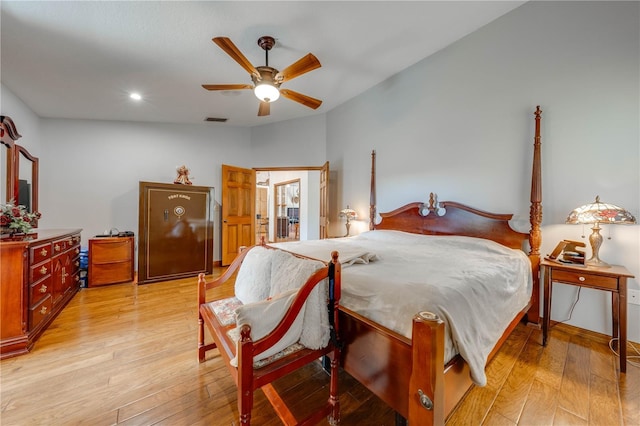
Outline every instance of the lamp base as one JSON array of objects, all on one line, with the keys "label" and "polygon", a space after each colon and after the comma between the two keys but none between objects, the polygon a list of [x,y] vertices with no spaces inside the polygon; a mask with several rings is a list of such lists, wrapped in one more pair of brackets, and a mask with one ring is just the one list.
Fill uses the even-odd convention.
[{"label": "lamp base", "polygon": [[585,261],[585,266],[590,266],[602,268],[609,268],[612,266],[606,262],[603,261],[598,258],[593,258],[592,256],[592,258]]},{"label": "lamp base", "polygon": [[585,265],[597,267],[602,268],[608,268],[612,266],[606,262],[602,261],[599,257],[599,251],[601,244],[602,246],[603,238],[600,233],[600,229],[599,224],[597,221],[592,229],[593,233],[589,236],[589,240],[592,250],[592,254],[591,258],[585,261]]}]

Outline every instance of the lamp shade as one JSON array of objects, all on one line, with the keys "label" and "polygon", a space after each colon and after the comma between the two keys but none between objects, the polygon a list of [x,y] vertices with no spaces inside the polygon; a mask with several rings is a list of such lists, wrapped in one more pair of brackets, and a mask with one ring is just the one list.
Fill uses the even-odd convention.
[{"label": "lamp shade", "polygon": [[596,196],[595,202],[581,206],[573,210],[569,215],[566,221],[567,224],[585,224],[602,223],[625,224],[632,224],[636,223],[636,218],[623,208],[615,205],[601,202],[599,196]]},{"label": "lamp shade", "polygon": [[254,90],[254,93],[259,100],[265,102],[271,102],[275,101],[279,98],[280,94],[279,90],[274,86],[268,83],[264,83],[256,86]]},{"label": "lamp shade", "polygon": [[566,221],[569,224],[594,224],[592,228],[593,233],[589,236],[589,240],[592,250],[592,256],[584,264],[604,268],[611,266],[599,258],[599,250],[604,239],[600,233],[600,223],[619,224],[631,224],[636,223],[636,219],[629,212],[622,208],[615,205],[601,202],[599,196],[596,196],[595,202],[581,206],[573,210],[569,215]]},{"label": "lamp shade", "polygon": [[340,216],[342,217],[346,217],[347,219],[348,220],[353,219],[357,217],[357,215],[356,211],[352,209],[347,206],[346,208],[340,211]]}]

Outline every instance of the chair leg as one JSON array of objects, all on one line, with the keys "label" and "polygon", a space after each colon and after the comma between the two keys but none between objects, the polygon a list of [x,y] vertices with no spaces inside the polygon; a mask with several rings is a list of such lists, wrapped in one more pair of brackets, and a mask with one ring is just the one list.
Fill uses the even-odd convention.
[{"label": "chair leg", "polygon": [[243,425],[250,426],[251,422],[251,414],[253,402],[253,391],[250,389],[243,391],[242,386],[239,386],[237,391],[238,393],[237,398],[238,402],[239,418],[240,424]]},{"label": "chair leg", "polygon": [[333,352],[330,365],[331,372],[330,383],[330,390],[329,403],[332,408],[331,413],[328,420],[331,425],[338,425],[340,422],[340,406],[338,392],[338,379],[340,350],[336,348]]},{"label": "chair leg", "polygon": [[205,361],[205,357],[204,334],[204,322],[201,316],[199,314],[198,325],[199,329],[198,330],[198,354],[199,362],[201,363]]}]

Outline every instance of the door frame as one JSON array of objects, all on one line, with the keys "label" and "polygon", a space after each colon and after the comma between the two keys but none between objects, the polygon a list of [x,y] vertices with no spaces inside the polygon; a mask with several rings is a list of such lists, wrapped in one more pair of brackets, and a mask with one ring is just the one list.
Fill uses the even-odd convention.
[{"label": "door frame", "polygon": [[321,197],[320,208],[319,227],[320,225],[319,239],[323,239],[328,238],[328,234],[327,230],[329,225],[328,204],[329,206],[329,187],[328,183],[329,171],[329,161],[325,161],[321,166],[298,166],[276,167],[252,167],[255,172],[263,171],[268,172],[304,171],[318,171],[321,175],[320,187],[321,187],[320,195]]},{"label": "door frame", "polygon": [[[327,208],[329,200],[328,188],[329,162],[325,161],[321,166],[298,166],[276,167],[254,167],[249,170],[253,170],[253,181],[254,193],[251,199],[252,207],[253,225],[251,234],[252,244],[255,244],[255,186],[256,188],[255,176],[256,172],[261,171],[272,172],[285,171],[319,171],[321,175],[325,175],[324,183],[325,187],[322,191],[323,181],[321,177],[321,208],[319,222],[320,220],[320,239],[327,238],[327,234],[326,230],[328,226],[328,221]],[[224,227],[222,226],[221,231],[220,242],[222,262],[223,267],[225,258],[223,253],[224,245],[229,243],[223,231]],[[221,211],[221,220],[223,224],[226,219],[224,213],[224,205]],[[238,250],[242,244],[238,243]],[[226,165],[232,167],[237,166]]]}]

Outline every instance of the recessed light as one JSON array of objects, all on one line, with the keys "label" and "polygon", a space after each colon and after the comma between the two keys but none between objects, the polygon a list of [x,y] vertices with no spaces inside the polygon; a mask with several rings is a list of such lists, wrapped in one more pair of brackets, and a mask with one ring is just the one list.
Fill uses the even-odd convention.
[{"label": "recessed light", "polygon": [[142,99],[141,95],[138,93],[134,92],[130,94],[130,98],[134,100],[138,101]]}]

